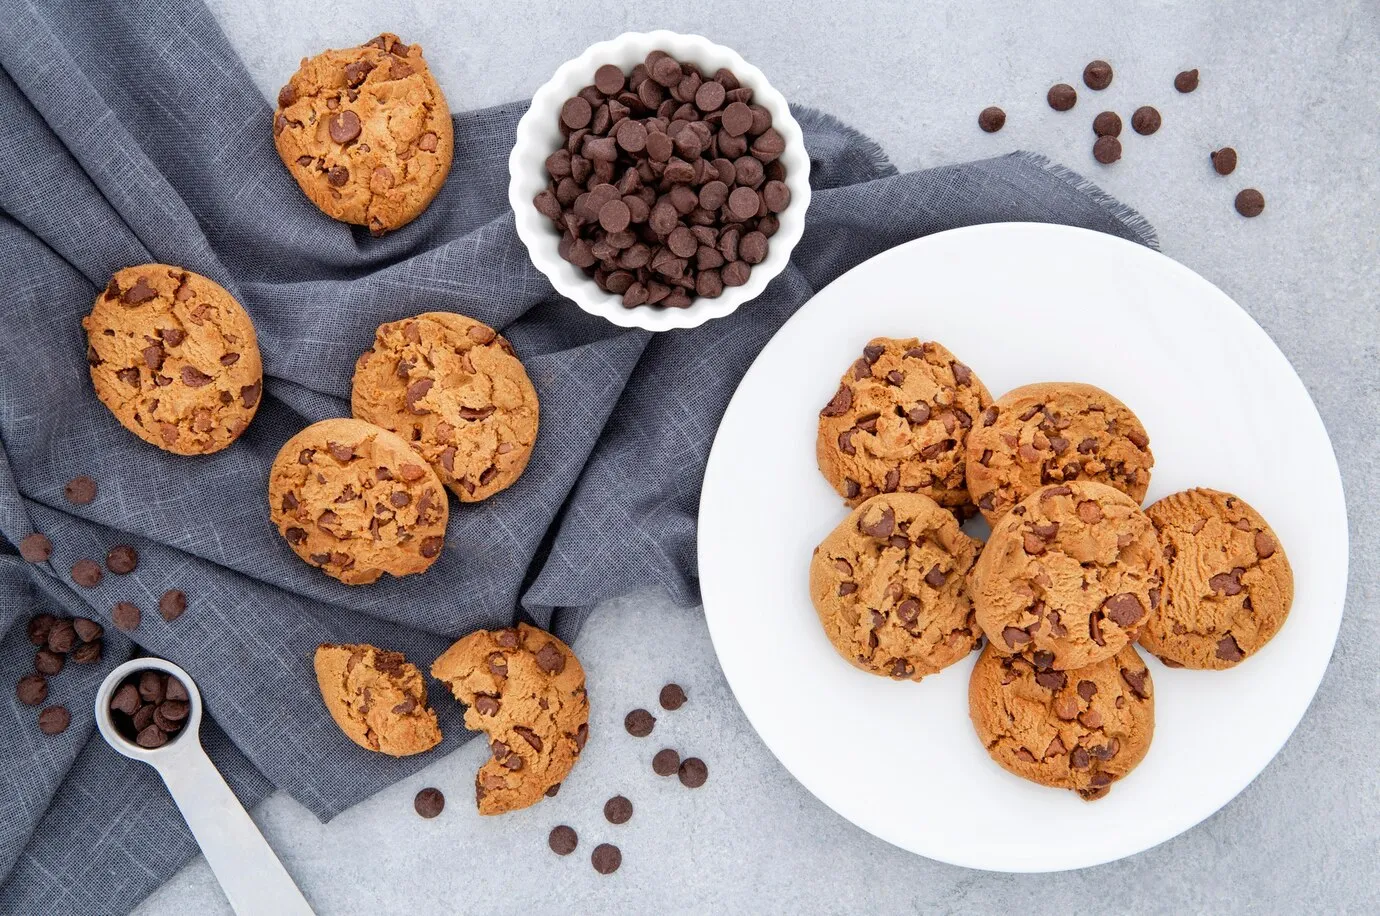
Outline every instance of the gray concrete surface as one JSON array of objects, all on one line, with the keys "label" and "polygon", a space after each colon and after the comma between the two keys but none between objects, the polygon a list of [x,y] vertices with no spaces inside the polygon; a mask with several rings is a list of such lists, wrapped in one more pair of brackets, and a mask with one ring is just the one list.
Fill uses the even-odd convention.
[{"label": "gray concrete surface", "polygon": [[[590,673],[597,741],[557,799],[509,817],[480,820],[469,803],[472,774],[485,750],[476,743],[324,825],[281,794],[262,805],[255,816],[319,912],[1051,912],[1112,909],[1133,912],[1377,912],[1380,904],[1380,772],[1373,749],[1380,723],[1376,506],[1380,246],[1377,242],[1380,127],[1380,12],[1366,0],[1020,4],[1015,2],[696,2],[389,3],[382,0],[214,0],[215,13],[265,93],[272,96],[302,56],[390,29],[423,44],[455,110],[528,96],[557,65],[593,42],[634,27],[698,31],[737,48],[793,100],[829,110],[879,140],[903,170],[1026,148],[1039,150],[1089,175],[1147,215],[1160,231],[1164,249],[1235,296],[1279,343],[1307,384],[1333,437],[1349,497],[1352,544],[1348,607],[1332,665],[1310,712],[1282,753],[1238,799],[1194,830],[1127,861],[1054,876],[1005,876],[947,867],[897,850],[851,826],[814,799],[786,773],[746,723],[716,663],[702,615],[650,594],[615,602],[598,613],[576,645]],[[1125,159],[1108,169],[1090,159],[1092,115],[1106,107],[1128,116],[1141,103],[1159,107],[1165,126],[1151,139],[1125,133]],[[197,860],[145,903],[142,914],[229,912],[207,867]],[[686,685],[692,701],[640,743],[622,733],[621,716],[634,705],[654,706],[657,688],[669,679]],[[703,756],[712,768],[709,784],[694,793],[652,775],[647,761],[664,744]],[[422,821],[410,810],[413,793],[426,784],[442,787],[452,803],[438,820]],[[578,854],[562,860],[545,849],[548,828],[563,821],[581,832]],[[1099,95],[1081,88],[1081,68],[1097,56],[1116,66],[1114,86]],[[1079,107],[1062,116],[1046,108],[1043,93],[1056,80],[1080,84]],[[622,846],[622,871],[602,878],[589,867],[588,851],[604,840]],[[1262,189],[1269,208],[1254,222],[1237,218],[1230,202],[1247,185]],[[602,801],[620,791],[637,805],[632,822],[615,828],[601,818]],[[1208,168],[1207,151],[1225,143],[1241,152],[1237,174],[1221,179]],[[991,137],[977,130],[975,114],[990,103],[1008,110],[1008,127]],[[1178,69],[1201,69],[1200,91],[1180,97],[1170,84]]]}]

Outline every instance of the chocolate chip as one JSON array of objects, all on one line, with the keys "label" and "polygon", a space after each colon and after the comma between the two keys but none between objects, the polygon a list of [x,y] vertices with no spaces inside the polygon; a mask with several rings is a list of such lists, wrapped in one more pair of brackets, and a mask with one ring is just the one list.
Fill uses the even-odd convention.
[{"label": "chocolate chip", "polygon": [[547,642],[536,654],[536,662],[543,672],[549,675],[560,674],[565,668],[565,657],[552,642]]},{"label": "chocolate chip", "polygon": [[136,737],[136,743],[141,747],[147,749],[155,749],[168,743],[168,734],[156,724],[150,723],[139,731]]},{"label": "chocolate chip", "polygon": [[1111,596],[1104,601],[1102,607],[1107,617],[1124,629],[1134,626],[1145,614],[1144,606],[1137,596],[1130,593],[1120,593]]},{"label": "chocolate chip", "polygon": [[[895,511],[888,505],[879,515],[874,516],[869,512],[859,522],[859,528],[863,533],[875,538],[884,539],[889,538],[895,529]],[[867,520],[871,515],[872,521]]]},{"label": "chocolate chip", "polygon": [[181,615],[186,610],[187,600],[185,595],[182,591],[175,589],[167,590],[159,599],[159,610],[161,615],[166,621],[171,622]]},{"label": "chocolate chip", "polygon": [[633,813],[633,806],[630,800],[620,794],[609,799],[604,806],[604,815],[610,823],[620,825],[629,821]]},{"label": "chocolate chip", "polygon": [[47,637],[47,647],[50,651],[61,654],[69,653],[75,644],[77,637],[73,623],[66,619],[58,619],[50,626]]},{"label": "chocolate chip", "polygon": [[1189,93],[1194,91],[1198,87],[1199,81],[1199,71],[1195,69],[1179,72],[1174,79],[1174,87],[1181,93]]},{"label": "chocolate chip", "polygon": [[665,710],[675,711],[685,704],[687,697],[682,687],[674,683],[667,683],[661,690],[659,694],[659,703]]},{"label": "chocolate chip", "polygon": [[1257,531],[1254,537],[1254,545],[1257,555],[1260,560],[1264,560],[1270,558],[1276,552],[1277,546],[1275,539],[1267,531]]},{"label": "chocolate chip", "polygon": [[1037,684],[1049,690],[1054,691],[1062,689],[1066,683],[1066,677],[1065,673],[1061,671],[1046,670],[1037,672],[1034,677]]},{"label": "chocolate chip", "polygon": [[1093,122],[1093,130],[1098,137],[1118,137],[1123,127],[1121,118],[1114,111],[1103,111],[1096,116]]},{"label": "chocolate chip", "polygon": [[65,485],[64,494],[67,500],[72,504],[83,505],[91,503],[97,495],[97,484],[91,477],[83,475],[74,478]]},{"label": "chocolate chip", "polygon": [[1216,574],[1209,578],[1208,584],[1214,591],[1219,592],[1226,596],[1234,596],[1241,593],[1245,588],[1239,577],[1245,572],[1244,568],[1238,567],[1227,573]]},{"label": "chocolate chip", "polygon": [[655,717],[645,709],[638,708],[631,711],[625,716],[624,724],[628,733],[635,737],[647,737],[652,731],[656,721]]},{"label": "chocolate chip", "polygon": [[21,677],[17,683],[16,692],[18,700],[26,705],[33,706],[41,705],[46,699],[48,694],[48,687],[46,677],[38,672]]},{"label": "chocolate chip", "polygon": [[567,855],[574,851],[578,844],[578,838],[575,829],[565,825],[559,825],[551,830],[548,840],[548,844],[552,851],[559,855]]},{"label": "chocolate chip", "polygon": [[32,533],[21,540],[19,546],[20,555],[26,561],[32,563],[39,563],[46,562],[52,555],[52,543],[48,537],[40,533]]},{"label": "chocolate chip", "polygon": [[484,694],[477,694],[474,705],[476,710],[483,716],[493,716],[500,710],[500,701],[496,698],[492,696]]},{"label": "chocolate chip", "polygon": [[1229,633],[1218,640],[1215,653],[1217,658],[1232,662],[1239,662],[1245,657],[1244,653],[1234,637]]},{"label": "chocolate chip", "polygon": [[63,706],[52,706],[44,709],[39,713],[38,722],[40,730],[46,735],[56,735],[66,730],[70,724],[71,716],[67,708]]},{"label": "chocolate chip", "polygon": [[165,697],[168,674],[152,669],[147,669],[138,673],[138,688],[140,696],[145,702],[156,704],[162,701]]},{"label": "chocolate chip", "polygon": [[142,702],[136,685],[126,680],[113,694],[110,703],[110,708],[114,711],[121,712],[128,716],[132,716],[141,708]]},{"label": "chocolate chip", "polygon": [[995,106],[989,106],[981,111],[978,117],[979,126],[984,132],[994,133],[1002,129],[1006,121],[1006,115],[1003,109]]},{"label": "chocolate chip", "polygon": [[443,811],[445,803],[444,795],[439,789],[432,787],[426,787],[419,791],[414,798],[414,809],[419,816],[428,819],[435,818]]},{"label": "chocolate chip", "polygon": [[34,665],[36,670],[40,673],[49,676],[54,676],[61,672],[64,665],[64,656],[44,647],[36,653]]},{"label": "chocolate chip", "polygon": [[140,275],[132,287],[123,293],[121,300],[125,305],[138,305],[156,298],[158,294],[156,289],[149,284],[147,277]]},{"label": "chocolate chip", "polygon": [[27,625],[27,636],[32,645],[40,647],[46,646],[49,633],[56,619],[52,614],[41,613],[31,617]]},{"label": "chocolate chip", "polygon": [[1218,174],[1223,176],[1231,174],[1236,168],[1238,159],[1236,150],[1231,147],[1223,147],[1222,149],[1211,152],[1210,157],[1213,168]]},{"label": "chocolate chip", "polygon": [[134,571],[138,565],[138,553],[134,547],[127,545],[118,545],[109,550],[106,559],[107,569],[112,573],[118,575],[125,575]]},{"label": "chocolate chip", "polygon": [[332,140],[340,144],[344,144],[354,140],[360,135],[362,127],[360,119],[356,113],[350,110],[346,109],[330,117],[327,123],[328,132]]},{"label": "chocolate chip", "polygon": [[1113,164],[1121,158],[1122,148],[1119,140],[1114,136],[1100,136],[1095,142],[1093,148],[1093,154],[1096,161],[1102,164]]},{"label": "chocolate chip", "polygon": [[700,758],[692,757],[682,761],[678,770],[678,775],[681,783],[688,788],[697,788],[704,785],[708,777],[707,765]]},{"label": "chocolate chip", "polygon": [[89,559],[80,559],[71,567],[71,577],[76,584],[89,588],[98,586],[104,576],[98,563]]},{"label": "chocolate chip", "polygon": [[73,650],[69,656],[72,661],[79,664],[90,664],[100,661],[103,651],[103,642],[98,639],[94,641],[84,643]]},{"label": "chocolate chip", "polygon": [[1104,90],[1113,82],[1113,71],[1111,65],[1103,60],[1095,60],[1087,64],[1083,72],[1083,78],[1086,85],[1093,90]]},{"label": "chocolate chip", "polygon": [[851,407],[852,401],[852,391],[847,385],[841,384],[832,399],[820,412],[821,417],[835,417],[844,415]]},{"label": "chocolate chip", "polygon": [[152,725],[156,707],[151,703],[142,703],[132,718],[131,724],[135,734]]},{"label": "chocolate chip", "polygon": [[1121,667],[1120,674],[1138,698],[1145,699],[1151,695],[1148,686],[1149,671],[1145,669],[1134,671]]},{"label": "chocolate chip", "polygon": [[544,794],[547,797],[555,797],[559,792],[561,785],[559,782],[548,787]]},{"label": "chocolate chip", "polygon": [[141,617],[140,609],[132,603],[123,601],[115,605],[112,612],[112,621],[117,628],[126,632],[132,632],[140,627]]},{"label": "chocolate chip", "polygon": [[1260,215],[1265,207],[1265,201],[1262,193],[1252,187],[1239,192],[1235,199],[1235,208],[1240,215],[1250,218]]},{"label": "chocolate chip", "polygon": [[676,774],[680,766],[680,758],[678,752],[673,749],[667,748],[657,752],[652,761],[652,769],[657,775],[668,776]]},{"label": "chocolate chip", "polygon": [[1062,112],[1072,109],[1076,103],[1077,96],[1076,91],[1072,86],[1064,83],[1053,85],[1047,92],[1047,102],[1054,110]]},{"label": "chocolate chip", "polygon": [[621,853],[617,846],[606,843],[597,845],[592,854],[591,861],[594,869],[601,874],[607,875],[616,871],[621,866]]},{"label": "chocolate chip", "polygon": [[1148,136],[1153,134],[1160,128],[1162,121],[1160,113],[1153,106],[1142,106],[1133,113],[1131,120],[1131,124],[1134,131],[1139,134]]}]

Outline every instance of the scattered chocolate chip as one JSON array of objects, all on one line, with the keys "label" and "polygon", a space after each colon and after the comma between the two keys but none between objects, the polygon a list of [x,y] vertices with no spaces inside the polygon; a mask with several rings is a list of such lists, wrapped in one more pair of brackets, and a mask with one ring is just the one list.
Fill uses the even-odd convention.
[{"label": "scattered chocolate chip", "polygon": [[159,599],[159,610],[161,615],[166,621],[170,622],[176,619],[186,610],[187,602],[185,594],[181,590],[174,589],[166,591]]},{"label": "scattered chocolate chip", "polygon": [[1083,78],[1086,85],[1092,90],[1104,90],[1113,82],[1113,70],[1110,64],[1103,60],[1095,60],[1087,64],[1083,72]]},{"label": "scattered chocolate chip", "polygon": [[67,500],[72,504],[83,505],[91,503],[97,495],[97,484],[91,477],[83,475],[74,478],[65,485],[64,494]]},{"label": "scattered chocolate chip", "polygon": [[63,655],[44,648],[36,653],[34,665],[36,670],[40,673],[49,676],[54,676],[61,672],[65,660]]},{"label": "scattered chocolate chip", "polygon": [[624,725],[629,734],[639,738],[648,736],[652,732],[656,719],[652,714],[644,709],[639,708],[631,711],[626,715]]},{"label": "scattered chocolate chip", "polygon": [[547,797],[555,797],[559,792],[561,785],[559,782],[548,787],[544,794]]},{"label": "scattered chocolate chip", "polygon": [[1177,74],[1174,80],[1174,87],[1181,93],[1189,93],[1194,91],[1198,87],[1199,81],[1199,70],[1195,69],[1183,71]]},{"label": "scattered chocolate chip", "polygon": [[115,605],[112,612],[112,621],[117,628],[126,632],[131,632],[139,628],[141,620],[141,613],[139,608],[132,603],[122,601]]},{"label": "scattered chocolate chip", "polygon": [[660,750],[653,758],[652,763],[653,770],[657,775],[664,776],[676,775],[680,766],[680,758],[678,752],[673,749],[668,748]]},{"label": "scattered chocolate chip", "polygon": [[609,799],[604,806],[604,815],[610,823],[620,825],[627,822],[633,815],[633,806],[630,800],[620,794]]},{"label": "scattered chocolate chip", "polygon": [[690,757],[681,762],[678,771],[678,775],[682,784],[689,788],[697,788],[704,785],[708,777],[707,765],[700,758]]},{"label": "scattered chocolate chip", "polygon": [[91,664],[97,662],[101,659],[103,651],[103,642],[99,640],[84,643],[73,650],[69,656],[71,660],[79,664]]},{"label": "scattered chocolate chip", "polygon": [[1162,121],[1160,113],[1153,106],[1142,106],[1133,113],[1131,120],[1131,126],[1136,133],[1147,136],[1153,134],[1160,128]]},{"label": "scattered chocolate chip", "polygon": [[445,804],[444,794],[439,789],[432,787],[427,787],[419,791],[414,798],[414,808],[417,814],[426,819],[436,818],[442,811]]},{"label": "scattered chocolate chip", "polygon": [[1223,147],[1222,149],[1211,152],[1210,157],[1213,168],[1220,175],[1229,175],[1234,171],[1237,165],[1237,151],[1231,147]]},{"label": "scattered chocolate chip", "polygon": [[1101,164],[1108,165],[1116,162],[1121,158],[1122,150],[1121,144],[1118,138],[1114,136],[1100,136],[1095,142],[1093,148],[1094,159]]},{"label": "scattered chocolate chip", "polygon": [[1071,110],[1076,103],[1077,95],[1076,91],[1072,86],[1065,83],[1053,85],[1047,92],[1047,101],[1051,108],[1061,112]]},{"label": "scattered chocolate chip", "polygon": [[578,838],[575,829],[565,825],[559,825],[551,830],[548,840],[548,844],[552,851],[559,855],[567,855],[574,851],[578,844]]},{"label": "scattered chocolate chip", "polygon": [[667,710],[674,711],[683,706],[687,699],[685,692],[678,684],[668,683],[661,690],[659,696],[660,705]]},{"label": "scattered chocolate chip", "polygon": [[63,706],[52,706],[44,709],[40,712],[38,719],[39,728],[46,735],[56,735],[66,730],[70,724],[71,716],[67,708]]},{"label": "scattered chocolate chip", "polygon": [[71,577],[76,584],[89,588],[99,585],[103,577],[102,570],[96,562],[89,559],[81,559],[75,562],[71,569]]},{"label": "scattered chocolate chip", "polygon": [[592,853],[591,861],[595,870],[604,875],[610,874],[616,871],[621,865],[621,853],[617,846],[605,843],[597,846]]},{"label": "scattered chocolate chip", "polygon": [[47,648],[54,653],[64,654],[71,651],[77,641],[77,636],[73,621],[66,619],[59,619],[54,621],[48,632],[47,641]]},{"label": "scattered chocolate chip", "polygon": [[1235,208],[1240,215],[1250,218],[1260,215],[1265,207],[1265,201],[1263,195],[1257,189],[1250,188],[1240,191],[1235,199]]},{"label": "scattered chocolate chip", "polygon": [[48,537],[40,533],[32,533],[21,540],[19,546],[20,555],[26,561],[32,563],[39,563],[46,562],[52,555],[52,543]]},{"label": "scattered chocolate chip", "polygon": [[1006,120],[1006,113],[1000,108],[993,105],[982,110],[978,117],[979,126],[984,132],[994,133],[1002,129]]},{"label": "scattered chocolate chip", "polygon": [[1123,129],[1122,121],[1119,115],[1112,111],[1103,111],[1096,116],[1093,122],[1094,133],[1099,137],[1118,137]]},{"label": "scattered chocolate chip", "polygon": [[125,575],[134,571],[138,565],[138,553],[134,547],[127,545],[118,545],[110,549],[106,558],[107,569],[112,573],[118,575]]},{"label": "scattered chocolate chip", "polygon": [[56,619],[52,614],[41,613],[31,617],[27,625],[27,636],[32,645],[40,647],[46,646],[49,632]]},{"label": "scattered chocolate chip", "polygon": [[72,623],[77,636],[84,642],[90,642],[100,638],[103,634],[103,627],[98,623],[92,620],[85,618],[74,618]]},{"label": "scattered chocolate chip", "polygon": [[16,694],[20,702],[30,706],[37,706],[42,704],[48,696],[48,687],[46,677],[38,672],[21,677],[17,683]]}]

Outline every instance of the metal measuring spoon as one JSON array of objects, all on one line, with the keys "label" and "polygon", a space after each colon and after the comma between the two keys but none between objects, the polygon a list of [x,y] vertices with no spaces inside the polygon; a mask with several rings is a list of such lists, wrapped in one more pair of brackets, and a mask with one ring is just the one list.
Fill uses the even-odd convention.
[{"label": "metal measuring spoon", "polygon": [[[95,702],[95,718],[102,736],[119,754],[151,765],[158,772],[180,810],[236,914],[313,914],[309,905],[201,745],[199,732],[202,716],[202,701],[196,684],[181,667],[158,658],[136,658],[117,667],[108,674],[98,690]],[[189,697],[189,712],[183,728],[166,745],[152,749],[144,749],[120,733],[111,716],[110,701],[117,688],[132,673],[154,669],[176,678],[185,686]]]}]

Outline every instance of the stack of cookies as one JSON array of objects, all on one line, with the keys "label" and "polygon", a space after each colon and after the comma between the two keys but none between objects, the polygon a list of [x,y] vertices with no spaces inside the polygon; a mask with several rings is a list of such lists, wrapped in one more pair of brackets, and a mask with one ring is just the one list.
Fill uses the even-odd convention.
[{"label": "stack of cookies", "polygon": [[[1017,776],[1096,800],[1139,763],[1149,749],[1154,723],[1152,680],[1133,644],[1138,643],[1170,667],[1229,668],[1258,651],[1281,627],[1292,601],[1292,573],[1277,538],[1260,514],[1235,495],[1200,488],[1173,494],[1142,510],[1154,463],[1147,432],[1130,408],[1105,391],[1079,382],[1026,385],[994,400],[975,373],[942,345],[912,339],[877,338],[868,343],[820,414],[817,447],[819,468],[853,511],[816,549],[810,569],[810,593],[824,631],[841,656],[864,672],[918,682],[986,644],[970,679],[970,714],[979,737],[995,761]],[[986,545],[964,533],[960,523],[980,513],[992,527]]]}]

